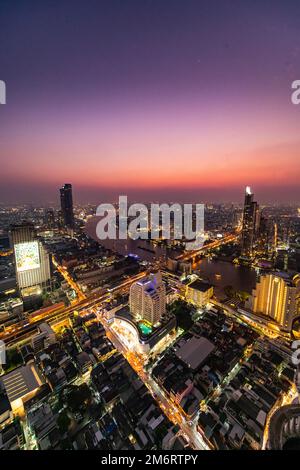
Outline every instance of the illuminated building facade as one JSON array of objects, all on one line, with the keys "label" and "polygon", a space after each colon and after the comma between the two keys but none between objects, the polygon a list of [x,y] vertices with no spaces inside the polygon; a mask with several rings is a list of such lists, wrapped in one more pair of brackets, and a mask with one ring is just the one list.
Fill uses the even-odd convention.
[{"label": "illuminated building facade", "polygon": [[276,251],[278,242],[278,226],[276,222],[274,225],[274,231],[273,248],[274,252]]},{"label": "illuminated building facade", "polygon": [[63,221],[65,226],[69,228],[74,228],[74,217],[73,206],[72,185],[70,184],[64,184],[64,186],[60,189],[60,193],[61,209]]},{"label": "illuminated building facade", "polygon": [[120,337],[122,342],[132,351],[137,351],[144,354],[147,354],[152,351],[161,346],[170,333],[175,333],[176,327],[176,317],[171,314],[166,314],[160,323],[157,327],[149,327],[149,324],[145,320],[137,322],[133,319],[127,307],[124,307],[117,311],[113,317],[112,328],[116,334]]},{"label": "illuminated building facade", "polygon": [[255,237],[258,229],[259,221],[259,208],[257,202],[254,201],[254,195],[251,191],[250,187],[248,185],[246,188],[244,205],[243,218],[242,232],[241,251],[242,256],[250,259],[253,255],[253,251],[255,243]]},{"label": "illuminated building facade", "polygon": [[34,363],[30,363],[30,364],[18,367],[2,376],[0,380],[0,389],[3,389],[6,393],[12,410],[15,416],[16,415],[24,416],[24,403],[34,397],[44,382],[44,380],[38,368]]},{"label": "illuminated building facade", "polygon": [[10,232],[11,243],[13,247],[17,282],[19,289],[30,288],[36,286],[43,288],[49,287],[51,278],[49,254],[45,249],[40,240],[38,240],[33,224],[29,223],[25,223],[12,226]]},{"label": "illuminated building facade", "polygon": [[299,275],[295,276],[293,280],[279,276],[275,274],[268,274],[260,277],[260,279],[249,300],[248,307],[255,313],[262,314],[277,322],[283,330],[290,331],[295,317],[300,314],[300,279]]},{"label": "illuminated building facade", "polygon": [[166,292],[164,282],[163,284],[161,273],[157,272],[158,273],[151,273],[149,276],[142,279],[133,284],[130,289],[130,310],[133,317],[136,321],[141,320],[145,320],[149,322],[153,325],[158,324],[166,312]]},{"label": "illuminated building facade", "polygon": [[198,280],[193,281],[186,286],[185,297],[187,301],[191,303],[200,308],[204,308],[212,297],[213,295],[213,286],[210,284],[197,279]]}]

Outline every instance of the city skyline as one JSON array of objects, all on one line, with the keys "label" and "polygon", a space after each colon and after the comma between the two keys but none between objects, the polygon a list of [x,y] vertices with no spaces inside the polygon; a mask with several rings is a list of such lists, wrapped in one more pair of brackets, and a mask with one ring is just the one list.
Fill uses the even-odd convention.
[{"label": "city skyline", "polygon": [[121,193],[138,200],[196,200],[215,202],[242,202],[242,188],[250,184],[261,202],[298,203],[300,198],[299,179],[300,172],[298,127],[299,107],[291,104],[291,84],[297,78],[300,50],[297,44],[299,25],[299,5],[291,0],[283,3],[278,1],[255,4],[251,2],[204,5],[198,2],[172,2],[172,9],[165,3],[131,1],[108,4],[93,1],[87,6],[80,2],[72,2],[72,12],[68,2],[64,1],[54,8],[47,0],[42,6],[6,2],[2,8],[0,42],[5,46],[1,52],[1,77],[7,85],[7,104],[0,108],[1,167],[2,171],[0,198],[3,203],[34,202],[46,203],[56,200],[56,190],[67,180],[73,184],[75,202],[99,202],[114,199]]}]

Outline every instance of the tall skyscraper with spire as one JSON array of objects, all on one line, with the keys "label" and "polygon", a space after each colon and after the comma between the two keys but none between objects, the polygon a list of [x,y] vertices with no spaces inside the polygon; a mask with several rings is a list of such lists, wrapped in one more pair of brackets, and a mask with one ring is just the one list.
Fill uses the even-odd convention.
[{"label": "tall skyscraper with spire", "polygon": [[241,248],[241,253],[243,257],[250,258],[253,256],[253,251],[255,243],[255,239],[256,233],[258,229],[259,211],[259,207],[256,201],[254,201],[254,195],[251,190],[249,186],[246,187],[245,195],[243,217],[242,233]]},{"label": "tall skyscraper with spire", "polygon": [[70,184],[64,184],[64,185],[60,190],[60,194],[61,208],[62,216],[64,223],[65,226],[69,228],[74,228],[74,219],[73,204],[72,189],[72,185]]}]

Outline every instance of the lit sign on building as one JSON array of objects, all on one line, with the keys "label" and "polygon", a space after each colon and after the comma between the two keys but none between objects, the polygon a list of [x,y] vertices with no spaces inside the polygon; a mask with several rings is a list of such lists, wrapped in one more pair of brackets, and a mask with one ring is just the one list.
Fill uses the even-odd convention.
[{"label": "lit sign on building", "polygon": [[35,241],[31,242],[20,243],[15,246],[15,254],[17,270],[19,272],[35,269],[40,267],[40,262],[38,242]]}]

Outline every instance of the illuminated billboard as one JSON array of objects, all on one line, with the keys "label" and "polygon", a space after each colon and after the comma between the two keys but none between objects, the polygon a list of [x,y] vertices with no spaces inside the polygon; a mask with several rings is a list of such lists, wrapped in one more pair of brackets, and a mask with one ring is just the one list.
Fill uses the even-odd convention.
[{"label": "illuminated billboard", "polygon": [[37,240],[32,242],[28,242],[22,243],[15,245],[15,254],[17,270],[19,272],[35,269],[40,267],[39,247]]}]

